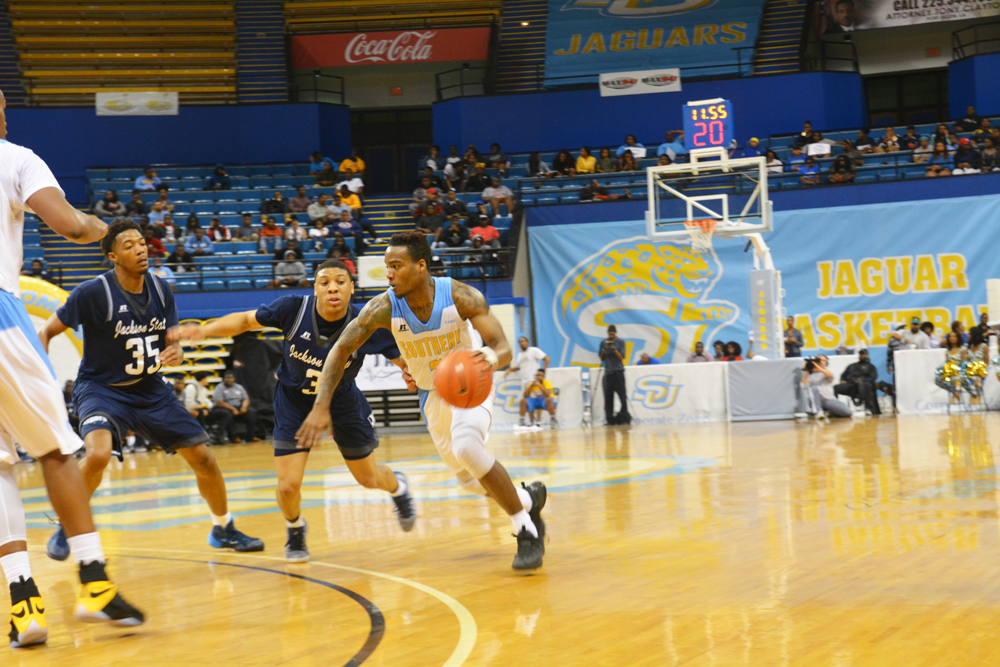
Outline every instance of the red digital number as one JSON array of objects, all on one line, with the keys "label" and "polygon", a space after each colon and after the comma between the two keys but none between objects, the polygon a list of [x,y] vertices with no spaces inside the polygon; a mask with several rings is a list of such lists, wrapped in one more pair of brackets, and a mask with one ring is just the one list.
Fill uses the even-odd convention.
[{"label": "red digital number", "polygon": [[[709,140],[712,145],[723,145],[725,142],[723,122],[717,120],[711,122],[709,125]],[[716,130],[718,134],[716,139]]]},{"label": "red digital number", "polygon": [[695,133],[693,139],[694,145],[700,147],[709,145],[703,140],[709,133],[708,124],[702,122],[698,122],[693,124],[696,128],[700,128],[698,132]]}]

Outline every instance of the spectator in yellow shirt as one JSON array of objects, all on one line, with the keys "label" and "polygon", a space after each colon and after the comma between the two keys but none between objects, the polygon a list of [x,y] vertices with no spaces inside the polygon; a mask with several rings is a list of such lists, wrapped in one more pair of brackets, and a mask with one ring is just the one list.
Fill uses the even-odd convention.
[{"label": "spectator in yellow shirt", "polygon": [[596,158],[592,156],[590,148],[585,146],[581,149],[576,162],[576,175],[596,173]]},{"label": "spectator in yellow shirt", "polygon": [[534,379],[524,391],[524,397],[520,406],[521,425],[526,427],[525,418],[527,414],[533,426],[539,423],[542,409],[547,410],[550,416],[550,427],[553,429],[557,428],[557,422],[555,416],[555,409],[554,390],[553,386],[545,377],[545,369],[539,369],[536,373]]},{"label": "spectator in yellow shirt", "polygon": [[351,157],[342,161],[339,167],[341,174],[358,174],[363,176],[366,168],[365,162],[358,156],[358,152],[356,148],[353,148],[351,152]]},{"label": "spectator in yellow shirt", "polygon": [[342,185],[340,191],[340,204],[348,206],[352,209],[361,209],[362,205],[358,196],[350,191],[346,185]]}]

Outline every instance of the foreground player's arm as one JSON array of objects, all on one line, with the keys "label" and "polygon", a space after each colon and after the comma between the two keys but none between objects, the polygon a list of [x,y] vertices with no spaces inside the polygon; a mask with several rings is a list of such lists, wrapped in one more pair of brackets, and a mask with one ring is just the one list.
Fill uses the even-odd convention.
[{"label": "foreground player's arm", "polygon": [[307,449],[318,445],[324,434],[330,431],[332,425],[329,410],[333,394],[343,376],[347,361],[378,328],[389,328],[393,310],[386,292],[373,299],[366,305],[355,319],[351,321],[334,345],[327,357],[318,384],[318,389],[313,408],[296,434],[298,448]]},{"label": "foreground player's arm", "polygon": [[95,216],[87,215],[73,208],[59,189],[54,187],[47,187],[39,190],[29,197],[27,203],[31,210],[35,213],[50,227],[57,233],[73,243],[82,244],[96,242],[105,236],[108,225]]},{"label": "foreground player's arm", "polygon": [[256,320],[257,310],[253,310],[229,314],[203,325],[189,324],[182,328],[181,338],[188,340],[199,341],[207,338],[234,337],[248,331],[266,328]]},{"label": "foreground player's arm", "polygon": [[464,319],[472,322],[473,326],[483,339],[486,347],[478,349],[479,356],[495,369],[508,365],[512,360],[512,354],[500,323],[489,311],[485,298],[480,291],[462,283],[454,281],[452,283],[453,300],[460,316]]},{"label": "foreground player's arm", "polygon": [[184,352],[180,342],[180,326],[169,328],[166,334],[165,339],[166,344],[165,348],[159,355],[159,361],[163,366],[174,367],[181,365],[184,358]]},{"label": "foreground player's arm", "polygon": [[49,344],[52,338],[59,335],[70,328],[60,320],[55,312],[46,322],[44,326],[37,332],[44,349],[48,352]]}]

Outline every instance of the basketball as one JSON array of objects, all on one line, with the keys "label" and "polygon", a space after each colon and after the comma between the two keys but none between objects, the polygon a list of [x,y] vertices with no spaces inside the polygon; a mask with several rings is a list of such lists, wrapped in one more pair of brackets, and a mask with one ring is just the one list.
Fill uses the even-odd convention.
[{"label": "basketball", "polygon": [[434,385],[444,400],[452,406],[460,408],[471,408],[480,405],[488,398],[492,385],[492,373],[488,364],[478,359],[472,350],[460,350],[450,354],[439,363],[434,372]]}]

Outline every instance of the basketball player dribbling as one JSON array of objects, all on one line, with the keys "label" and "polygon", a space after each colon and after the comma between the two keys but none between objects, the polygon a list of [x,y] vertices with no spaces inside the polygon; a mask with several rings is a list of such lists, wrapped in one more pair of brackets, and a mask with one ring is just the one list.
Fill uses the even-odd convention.
[{"label": "basketball player dribbling", "polygon": [[434,388],[433,372],[438,363],[452,351],[472,348],[471,333],[474,328],[487,345],[476,351],[485,373],[507,365],[513,357],[499,321],[491,314],[481,292],[450,278],[433,277],[428,270],[432,252],[425,236],[417,231],[393,235],[385,255],[390,290],[372,299],[355,319],[349,324],[326,358],[313,408],[297,434],[298,447],[311,447],[331,430],[329,404],[352,355],[378,328],[390,329],[408,368],[407,380],[412,379],[418,388],[422,411],[437,450],[466,490],[493,498],[510,516],[517,540],[517,551],[512,568],[524,571],[541,567],[544,553],[544,524],[540,515],[548,492],[540,481],[516,489],[503,465],[484,448],[492,418],[493,391],[484,403],[471,409],[458,409],[446,403]]}]

